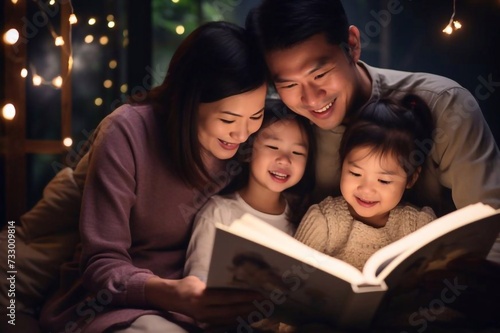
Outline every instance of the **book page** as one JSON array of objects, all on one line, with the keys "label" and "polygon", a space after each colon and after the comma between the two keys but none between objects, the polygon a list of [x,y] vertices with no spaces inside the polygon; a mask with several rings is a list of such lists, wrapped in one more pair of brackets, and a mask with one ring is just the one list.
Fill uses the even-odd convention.
[{"label": "book page", "polygon": [[330,274],[335,275],[353,285],[362,284],[366,282],[361,272],[353,266],[345,262],[322,253],[302,243],[289,235],[257,218],[249,214],[246,214],[234,222],[230,226],[218,225],[217,227],[252,241],[301,261],[311,266],[322,269]]},{"label": "book page", "polygon": [[[253,225],[234,222],[231,226],[217,225],[214,247],[207,282],[208,288],[231,288],[254,289],[265,295],[266,299],[254,305],[266,316],[272,316],[290,324],[297,324],[319,320],[341,325],[352,325],[352,317],[359,326],[369,323],[386,289],[385,286],[363,285],[359,287],[350,283],[364,282],[361,272],[352,266],[337,259],[325,255],[301,243],[280,230],[268,225],[263,225],[247,217],[247,222]],[[354,314],[348,311],[362,305]],[[232,230],[235,224],[237,230]]]}]

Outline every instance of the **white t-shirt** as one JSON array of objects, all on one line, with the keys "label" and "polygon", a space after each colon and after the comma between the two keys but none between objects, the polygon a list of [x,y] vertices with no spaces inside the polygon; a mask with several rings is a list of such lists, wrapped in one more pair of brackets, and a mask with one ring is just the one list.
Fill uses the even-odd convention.
[{"label": "white t-shirt", "polygon": [[228,225],[246,213],[249,213],[277,228],[293,236],[295,229],[293,225],[289,223],[286,217],[289,210],[288,203],[284,212],[278,215],[267,214],[256,210],[246,203],[237,192],[225,196],[215,195],[203,206],[196,216],[193,227],[193,231],[187,251],[186,262],[184,269],[184,276],[193,275],[199,277],[202,281],[206,282],[215,234],[215,223],[217,222]]}]

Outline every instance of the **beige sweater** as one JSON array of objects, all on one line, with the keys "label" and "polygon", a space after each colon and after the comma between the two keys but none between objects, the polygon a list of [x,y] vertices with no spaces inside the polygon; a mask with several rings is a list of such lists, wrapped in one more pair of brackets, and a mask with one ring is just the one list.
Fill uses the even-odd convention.
[{"label": "beige sweater", "polygon": [[349,212],[347,203],[342,196],[334,198],[329,196],[318,204],[311,206],[303,218],[294,237],[309,246],[319,251],[347,262],[361,270],[367,259],[379,249],[426,225],[436,217],[431,208],[425,207],[419,210],[411,206],[398,206],[391,211],[386,226],[379,228],[375,228],[364,223],[353,219]]}]

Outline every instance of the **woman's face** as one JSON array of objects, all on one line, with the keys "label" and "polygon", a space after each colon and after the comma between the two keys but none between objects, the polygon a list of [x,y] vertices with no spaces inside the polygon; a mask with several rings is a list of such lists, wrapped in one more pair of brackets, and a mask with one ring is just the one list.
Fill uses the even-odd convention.
[{"label": "woman's face", "polygon": [[240,94],[231,96],[214,102],[206,103],[200,103],[198,115],[198,139],[203,150],[210,155],[220,159],[228,159],[234,156],[240,144],[246,141],[248,137],[259,129],[262,124],[267,85],[265,84],[257,89]]}]

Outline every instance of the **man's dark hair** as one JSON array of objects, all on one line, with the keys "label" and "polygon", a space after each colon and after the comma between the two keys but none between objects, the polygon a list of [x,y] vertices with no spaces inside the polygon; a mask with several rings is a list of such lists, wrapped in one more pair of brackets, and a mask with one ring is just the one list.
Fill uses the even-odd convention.
[{"label": "man's dark hair", "polygon": [[258,41],[262,51],[266,52],[288,48],[306,40],[311,37],[318,34],[324,33],[329,43],[336,45],[347,45],[348,39],[349,24],[342,4],[340,0],[263,0],[260,5],[249,12],[246,21],[246,27],[250,32]]}]

